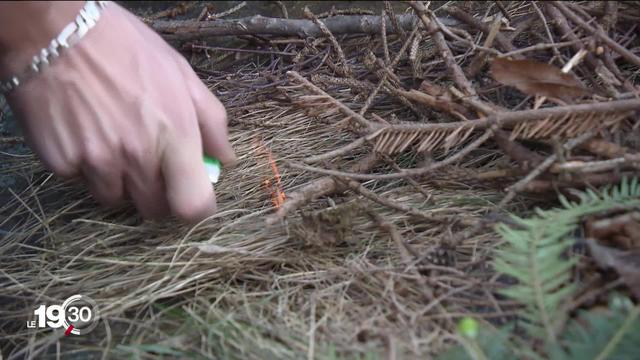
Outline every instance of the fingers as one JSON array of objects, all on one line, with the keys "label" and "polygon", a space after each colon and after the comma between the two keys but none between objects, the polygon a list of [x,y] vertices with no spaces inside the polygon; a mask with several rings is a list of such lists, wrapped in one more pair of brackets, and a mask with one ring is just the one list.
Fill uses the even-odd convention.
[{"label": "fingers", "polygon": [[123,179],[126,192],[144,219],[158,219],[169,214],[169,207],[166,199],[164,183],[160,167],[160,153],[157,149],[156,145],[151,142],[141,141],[130,141],[124,144],[122,153],[125,170],[124,179]]},{"label": "fingers", "polygon": [[125,176],[124,180],[126,189],[129,196],[144,219],[159,219],[169,214],[169,207],[165,195],[164,183],[159,168],[155,171],[150,168],[144,169],[139,173],[131,172]]},{"label": "fingers", "polygon": [[191,73],[189,84],[191,94],[196,111],[202,139],[204,152],[208,155],[216,158],[222,162],[225,166],[230,166],[234,165],[236,161],[236,157],[232,147],[228,139],[227,118],[225,109],[221,102],[215,97],[190,69]]},{"label": "fingers", "polygon": [[194,223],[201,220],[215,213],[216,207],[215,195],[212,186],[207,177],[202,158],[202,152],[199,140],[179,139],[174,138],[165,149],[162,159],[162,171],[165,181],[166,193],[169,205],[173,213],[183,220]]},{"label": "fingers", "polygon": [[122,201],[124,194],[124,187],[120,168],[112,164],[98,164],[98,166],[87,164],[83,166],[82,170],[86,183],[94,198],[101,204],[105,206],[114,206]]}]

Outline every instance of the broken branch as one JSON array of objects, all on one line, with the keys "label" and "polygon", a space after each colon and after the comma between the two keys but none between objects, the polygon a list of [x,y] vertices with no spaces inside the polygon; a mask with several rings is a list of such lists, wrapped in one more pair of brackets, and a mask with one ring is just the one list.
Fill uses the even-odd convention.
[{"label": "broken branch", "polygon": [[[205,37],[227,35],[249,35],[256,34],[281,36],[318,37],[322,36],[323,32],[312,20],[300,19],[289,19],[265,17],[257,15],[252,17],[230,20],[217,19],[213,21],[177,20],[159,20],[151,22],[150,26],[168,40],[190,40]],[[365,15],[360,16],[348,15],[330,17],[322,20],[328,30],[335,35],[348,34],[379,34],[381,25],[381,16]],[[414,28],[418,20],[414,14],[403,14],[396,17],[398,25],[405,30],[410,30]],[[387,17],[385,23],[389,33],[395,33],[396,29]],[[449,19],[439,19],[444,23],[451,26],[460,25],[457,21]]]}]

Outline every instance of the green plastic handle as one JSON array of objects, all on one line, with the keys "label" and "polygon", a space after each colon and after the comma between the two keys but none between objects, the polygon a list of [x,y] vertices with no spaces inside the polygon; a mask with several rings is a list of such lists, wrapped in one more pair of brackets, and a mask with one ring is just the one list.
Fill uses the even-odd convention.
[{"label": "green plastic handle", "polygon": [[214,184],[217,183],[222,171],[222,166],[219,160],[205,155],[204,154],[203,159],[205,165],[206,171],[210,181]]}]

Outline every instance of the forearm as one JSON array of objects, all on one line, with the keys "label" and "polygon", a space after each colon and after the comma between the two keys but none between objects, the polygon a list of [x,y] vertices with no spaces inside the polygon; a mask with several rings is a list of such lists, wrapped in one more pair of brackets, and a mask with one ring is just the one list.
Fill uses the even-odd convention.
[{"label": "forearm", "polygon": [[46,47],[55,36],[69,23],[73,21],[85,3],[80,1],[12,1],[6,2],[0,1],[0,78],[4,78],[23,69],[30,63],[31,59],[41,48]]}]

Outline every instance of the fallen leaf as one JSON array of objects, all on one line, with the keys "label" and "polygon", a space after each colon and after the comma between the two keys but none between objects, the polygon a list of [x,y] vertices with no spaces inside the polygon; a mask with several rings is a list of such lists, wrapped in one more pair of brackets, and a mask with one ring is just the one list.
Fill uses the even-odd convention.
[{"label": "fallen leaf", "polygon": [[635,249],[627,251],[622,251],[614,248],[601,245],[594,239],[586,239],[587,243],[590,249],[592,255],[598,265],[603,268],[612,268],[620,275],[622,279],[627,285],[636,298],[640,299],[640,249]]},{"label": "fallen leaf", "polygon": [[596,239],[601,243],[607,245],[611,245],[621,250],[640,248],[640,212],[634,211],[601,218],[590,217],[585,220],[585,233],[588,238]]},{"label": "fallen leaf", "polygon": [[529,95],[536,95],[561,99],[566,101],[584,95],[591,93],[580,81],[571,74],[563,73],[560,69],[548,64],[530,60],[510,60],[506,58],[495,58],[492,63],[491,69],[491,73],[494,79],[502,84],[515,87],[519,90]]}]

